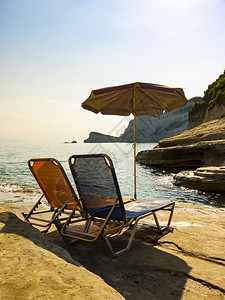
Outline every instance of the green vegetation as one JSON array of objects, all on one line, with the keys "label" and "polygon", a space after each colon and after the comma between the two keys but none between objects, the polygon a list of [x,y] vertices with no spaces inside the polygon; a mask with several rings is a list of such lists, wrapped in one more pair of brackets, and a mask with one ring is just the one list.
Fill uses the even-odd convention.
[{"label": "green vegetation", "polygon": [[204,97],[199,99],[193,106],[189,113],[189,122],[188,129],[195,127],[203,123],[206,115],[208,110],[209,111],[216,105],[221,105],[221,104],[225,105],[225,70],[224,73],[219,76],[217,80],[208,86],[208,88],[204,93]]},{"label": "green vegetation", "polygon": [[[191,115],[195,115],[197,112],[197,118],[201,118],[199,120],[199,124],[203,122],[205,115],[207,111],[212,109],[216,104],[224,104],[225,106],[225,70],[224,73],[220,75],[216,81],[209,85],[207,90],[204,92],[204,96],[201,101],[196,102],[192,109],[190,113]],[[198,113],[201,111],[201,114]]]},{"label": "green vegetation", "polygon": [[198,99],[200,101],[195,102],[194,106],[202,106],[204,103],[204,101],[202,97],[194,97],[191,99],[196,99],[197,100]]},{"label": "green vegetation", "polygon": [[215,82],[208,86],[208,88],[203,98],[203,102],[207,100],[208,104],[208,110],[210,110],[217,104],[224,104],[225,106],[225,70],[224,73],[220,75],[218,79]]}]

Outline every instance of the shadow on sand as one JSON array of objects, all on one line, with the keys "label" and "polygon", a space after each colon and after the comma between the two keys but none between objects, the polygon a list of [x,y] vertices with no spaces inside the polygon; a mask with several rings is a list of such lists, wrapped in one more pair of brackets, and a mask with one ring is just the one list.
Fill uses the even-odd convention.
[{"label": "shadow on sand", "polygon": [[[184,261],[176,256],[161,250],[158,246],[154,246],[153,240],[154,232],[149,233],[149,228],[142,227],[137,232],[134,242],[130,251],[117,258],[113,258],[104,241],[100,240],[94,243],[90,243],[80,242],[73,245],[66,245],[56,230],[44,236],[39,231],[20,219],[15,214],[8,212],[4,212],[0,214],[0,222],[5,223],[0,232],[6,234],[12,233],[23,236],[25,238],[30,240],[38,246],[52,252],[69,263],[73,263],[70,256],[90,271],[102,277],[104,281],[123,295],[127,299],[181,299],[183,290],[184,290],[190,268]],[[116,241],[119,246],[127,240],[126,233],[121,240]]]},{"label": "shadow on sand", "polygon": [[[187,265],[185,261],[174,255],[161,250],[157,243],[158,231],[152,227],[145,225],[140,225],[137,231],[131,250],[116,258],[113,257],[104,241],[100,239],[93,243],[79,242],[73,245],[67,245],[60,239],[57,231],[51,231],[48,235],[54,242],[67,250],[73,259],[77,261],[90,271],[100,276],[104,281],[122,294],[127,299],[181,299],[184,288],[191,268]],[[114,241],[114,246],[120,249],[124,247],[128,240],[129,236],[128,230],[127,232]]]}]

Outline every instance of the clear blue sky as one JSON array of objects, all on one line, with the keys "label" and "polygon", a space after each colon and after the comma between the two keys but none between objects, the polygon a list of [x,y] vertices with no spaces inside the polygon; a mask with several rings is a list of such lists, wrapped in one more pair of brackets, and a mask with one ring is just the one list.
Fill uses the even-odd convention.
[{"label": "clear blue sky", "polygon": [[225,70],[225,0],[219,0],[37,0],[0,0],[0,139],[54,139],[59,141],[82,140],[88,137],[90,131],[109,133],[115,128],[117,133],[124,128],[126,122],[121,117],[96,115],[81,108],[81,104],[89,95],[92,89],[138,81],[154,83],[183,88],[188,99],[194,96],[202,96],[208,85],[214,81]]}]

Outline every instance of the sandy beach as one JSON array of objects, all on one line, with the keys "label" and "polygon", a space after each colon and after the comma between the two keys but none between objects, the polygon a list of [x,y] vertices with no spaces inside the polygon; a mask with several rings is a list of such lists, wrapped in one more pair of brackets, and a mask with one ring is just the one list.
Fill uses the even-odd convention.
[{"label": "sandy beach", "polygon": [[[12,203],[3,203],[0,207],[0,237],[1,251],[0,260],[1,264],[0,273],[1,286],[0,293],[0,299],[120,299],[225,299],[225,209],[215,208],[184,203],[176,202],[175,210],[172,222],[173,231],[158,239],[156,237],[156,232],[153,227],[149,228],[149,224],[153,224],[153,218],[149,217],[143,220],[138,229],[131,250],[118,258],[113,258],[104,241],[100,240],[95,243],[88,243],[80,242],[74,245],[66,245],[53,225],[48,235],[42,235],[39,231],[23,221],[21,212],[29,210],[29,206]],[[166,221],[165,211],[158,214],[160,220]],[[124,243],[127,239],[126,233],[118,243]]]}]

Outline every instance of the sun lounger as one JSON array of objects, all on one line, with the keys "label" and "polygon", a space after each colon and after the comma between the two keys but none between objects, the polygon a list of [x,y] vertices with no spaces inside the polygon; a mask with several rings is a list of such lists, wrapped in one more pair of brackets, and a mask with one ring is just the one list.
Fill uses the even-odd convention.
[{"label": "sun lounger", "polygon": [[[35,225],[39,228],[43,228],[42,232],[46,233],[54,222],[57,228],[60,228],[60,224],[67,219],[72,210],[73,214],[71,215],[71,219],[75,218],[81,215],[82,211],[80,204],[73,188],[63,168],[59,162],[55,159],[51,158],[41,158],[39,159],[32,159],[28,161],[29,168],[37,182],[43,193],[39,199],[30,211],[29,213],[22,213],[26,221],[33,225]],[[40,209],[41,202],[44,198],[46,199],[50,207],[49,209]]]},{"label": "sun lounger", "polygon": [[[78,230],[70,224],[73,213],[71,215],[62,227],[61,234],[66,237],[91,242],[96,241],[100,236],[106,241],[112,254],[116,256],[120,255],[129,250],[132,244],[139,220],[153,214],[158,229],[161,235],[163,230],[169,227],[171,221],[174,208],[174,202],[169,200],[137,200],[124,203],[121,194],[114,167],[111,158],[104,154],[91,154],[89,155],[74,155],[69,158],[69,163],[77,188],[83,208],[87,211],[88,217],[77,220],[77,222],[84,222],[85,224],[82,231]],[[115,252],[110,241],[110,237],[121,234],[128,229],[132,229],[128,244],[121,250]],[[160,210],[169,210],[169,218],[167,224],[164,228],[160,226],[156,214]],[[96,232],[91,231],[93,222],[101,222],[101,225]]]}]

